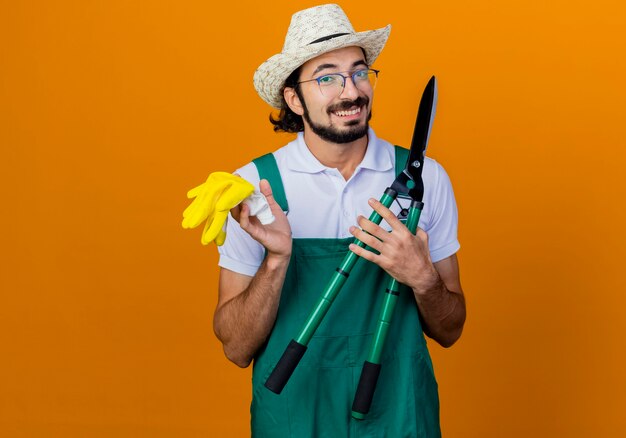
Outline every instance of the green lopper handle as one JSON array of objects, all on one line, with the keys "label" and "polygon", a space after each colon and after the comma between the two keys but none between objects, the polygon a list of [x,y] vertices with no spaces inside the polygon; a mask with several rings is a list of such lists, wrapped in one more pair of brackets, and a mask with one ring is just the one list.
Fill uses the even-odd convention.
[{"label": "green lopper handle", "polygon": [[[342,262],[326,286],[321,296],[297,337],[291,341],[281,358],[266,381],[264,386],[279,395],[306,351],[309,342],[325,316],[349,275],[359,256],[349,250]],[[380,201],[385,207],[389,207],[397,196],[397,192],[391,188],[387,188]],[[373,211],[368,220],[380,225],[382,218],[377,212]],[[367,245],[355,238],[354,243],[362,248]]]},{"label": "green lopper handle", "polygon": [[[352,410],[352,417],[356,419],[362,419],[369,411],[381,369],[380,358],[382,353],[397,301],[400,291],[401,284],[395,278],[390,279],[380,311],[377,327],[373,338],[369,355],[363,366],[359,382],[353,403]],[[410,207],[406,225],[411,233],[415,235],[423,206],[422,202],[413,200]]]}]

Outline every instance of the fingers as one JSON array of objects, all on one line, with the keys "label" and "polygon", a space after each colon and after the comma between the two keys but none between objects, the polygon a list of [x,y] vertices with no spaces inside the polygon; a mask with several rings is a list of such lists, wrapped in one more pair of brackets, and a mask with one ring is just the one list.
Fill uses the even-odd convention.
[{"label": "fingers", "polygon": [[250,211],[249,206],[245,204],[241,204],[239,210],[239,221],[240,227],[246,231],[248,230],[250,224],[250,220],[249,211]]},{"label": "fingers", "polygon": [[428,245],[429,237],[426,231],[418,227],[416,231],[416,235],[421,241],[426,243],[427,247]]},{"label": "fingers", "polygon": [[242,204],[238,204],[230,210],[230,212],[233,218],[238,222],[239,222],[241,207]]},{"label": "fingers", "polygon": [[256,217],[250,216],[250,207],[245,204],[241,204],[241,207],[239,215],[239,221],[240,227],[254,238],[258,235],[258,227],[260,223]]},{"label": "fingers", "polygon": [[383,244],[380,240],[368,233],[362,230],[357,227],[352,226],[349,231],[356,238],[370,247],[380,252],[382,251]]},{"label": "fingers", "polygon": [[402,223],[391,210],[386,207],[380,202],[374,198],[370,198],[368,202],[371,207],[389,224],[394,231],[399,231],[406,228]]},{"label": "fingers", "polygon": [[358,256],[376,264],[380,264],[379,260],[380,256],[372,252],[353,243],[349,245],[349,249],[353,252]]},{"label": "fingers", "polygon": [[385,240],[390,238],[389,233],[381,227],[362,216],[358,216],[357,221],[361,228],[353,226],[349,229],[351,234],[362,242],[381,253]]},{"label": "fingers", "polygon": [[359,215],[357,218],[357,222],[360,227],[366,232],[374,236],[379,240],[384,241],[389,237],[389,233],[384,229],[378,225],[372,222],[364,217]]},{"label": "fingers", "polygon": [[391,210],[375,199],[371,198],[367,201],[373,209],[387,222],[396,233],[390,233],[375,223],[362,216],[358,216],[357,221],[361,229],[354,227],[350,228],[350,233],[367,245],[382,253],[382,248],[385,241],[390,241],[399,238],[404,238],[404,233],[409,231],[406,227],[395,215]]}]

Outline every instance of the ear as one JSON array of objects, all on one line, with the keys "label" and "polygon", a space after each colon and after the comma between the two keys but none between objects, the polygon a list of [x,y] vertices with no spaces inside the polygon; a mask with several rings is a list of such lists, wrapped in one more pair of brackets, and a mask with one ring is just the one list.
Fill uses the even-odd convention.
[{"label": "ear", "polygon": [[283,93],[285,101],[291,110],[296,114],[302,116],[304,112],[303,106],[294,88],[289,87],[285,87]]}]

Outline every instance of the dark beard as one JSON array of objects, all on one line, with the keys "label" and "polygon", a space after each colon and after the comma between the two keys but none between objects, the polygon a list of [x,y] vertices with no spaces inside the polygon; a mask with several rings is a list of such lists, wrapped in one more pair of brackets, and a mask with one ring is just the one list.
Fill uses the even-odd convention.
[{"label": "dark beard", "polygon": [[[337,129],[333,126],[324,126],[316,124],[310,118],[308,109],[303,98],[300,94],[298,88],[295,88],[298,94],[304,110],[303,117],[310,127],[312,131],[322,139],[331,143],[340,144],[351,143],[367,135],[369,127],[369,122],[372,116],[371,110],[369,113],[364,126],[358,126],[359,121],[355,120],[348,123],[348,126],[355,125],[346,130],[341,130]],[[334,111],[347,110],[353,106],[357,106],[364,109],[369,105],[369,98],[360,96],[353,101],[343,101],[336,105],[328,109],[329,114]]]}]

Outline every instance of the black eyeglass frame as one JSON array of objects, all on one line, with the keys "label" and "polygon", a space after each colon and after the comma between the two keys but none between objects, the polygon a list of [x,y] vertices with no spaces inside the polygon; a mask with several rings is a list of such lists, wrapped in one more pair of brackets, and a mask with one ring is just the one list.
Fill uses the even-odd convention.
[{"label": "black eyeglass frame", "polygon": [[342,72],[331,73],[325,74],[313,79],[302,81],[296,82],[295,86],[308,82],[316,81],[321,91],[322,85],[320,81],[324,78],[328,76],[338,76],[342,77],[342,85],[341,90],[345,89],[345,85],[348,78],[351,78],[354,85],[358,88],[357,83],[354,76],[367,70],[368,76],[373,72],[377,81],[380,70],[370,68],[365,69],[361,69],[357,70],[353,73],[346,77]]}]

